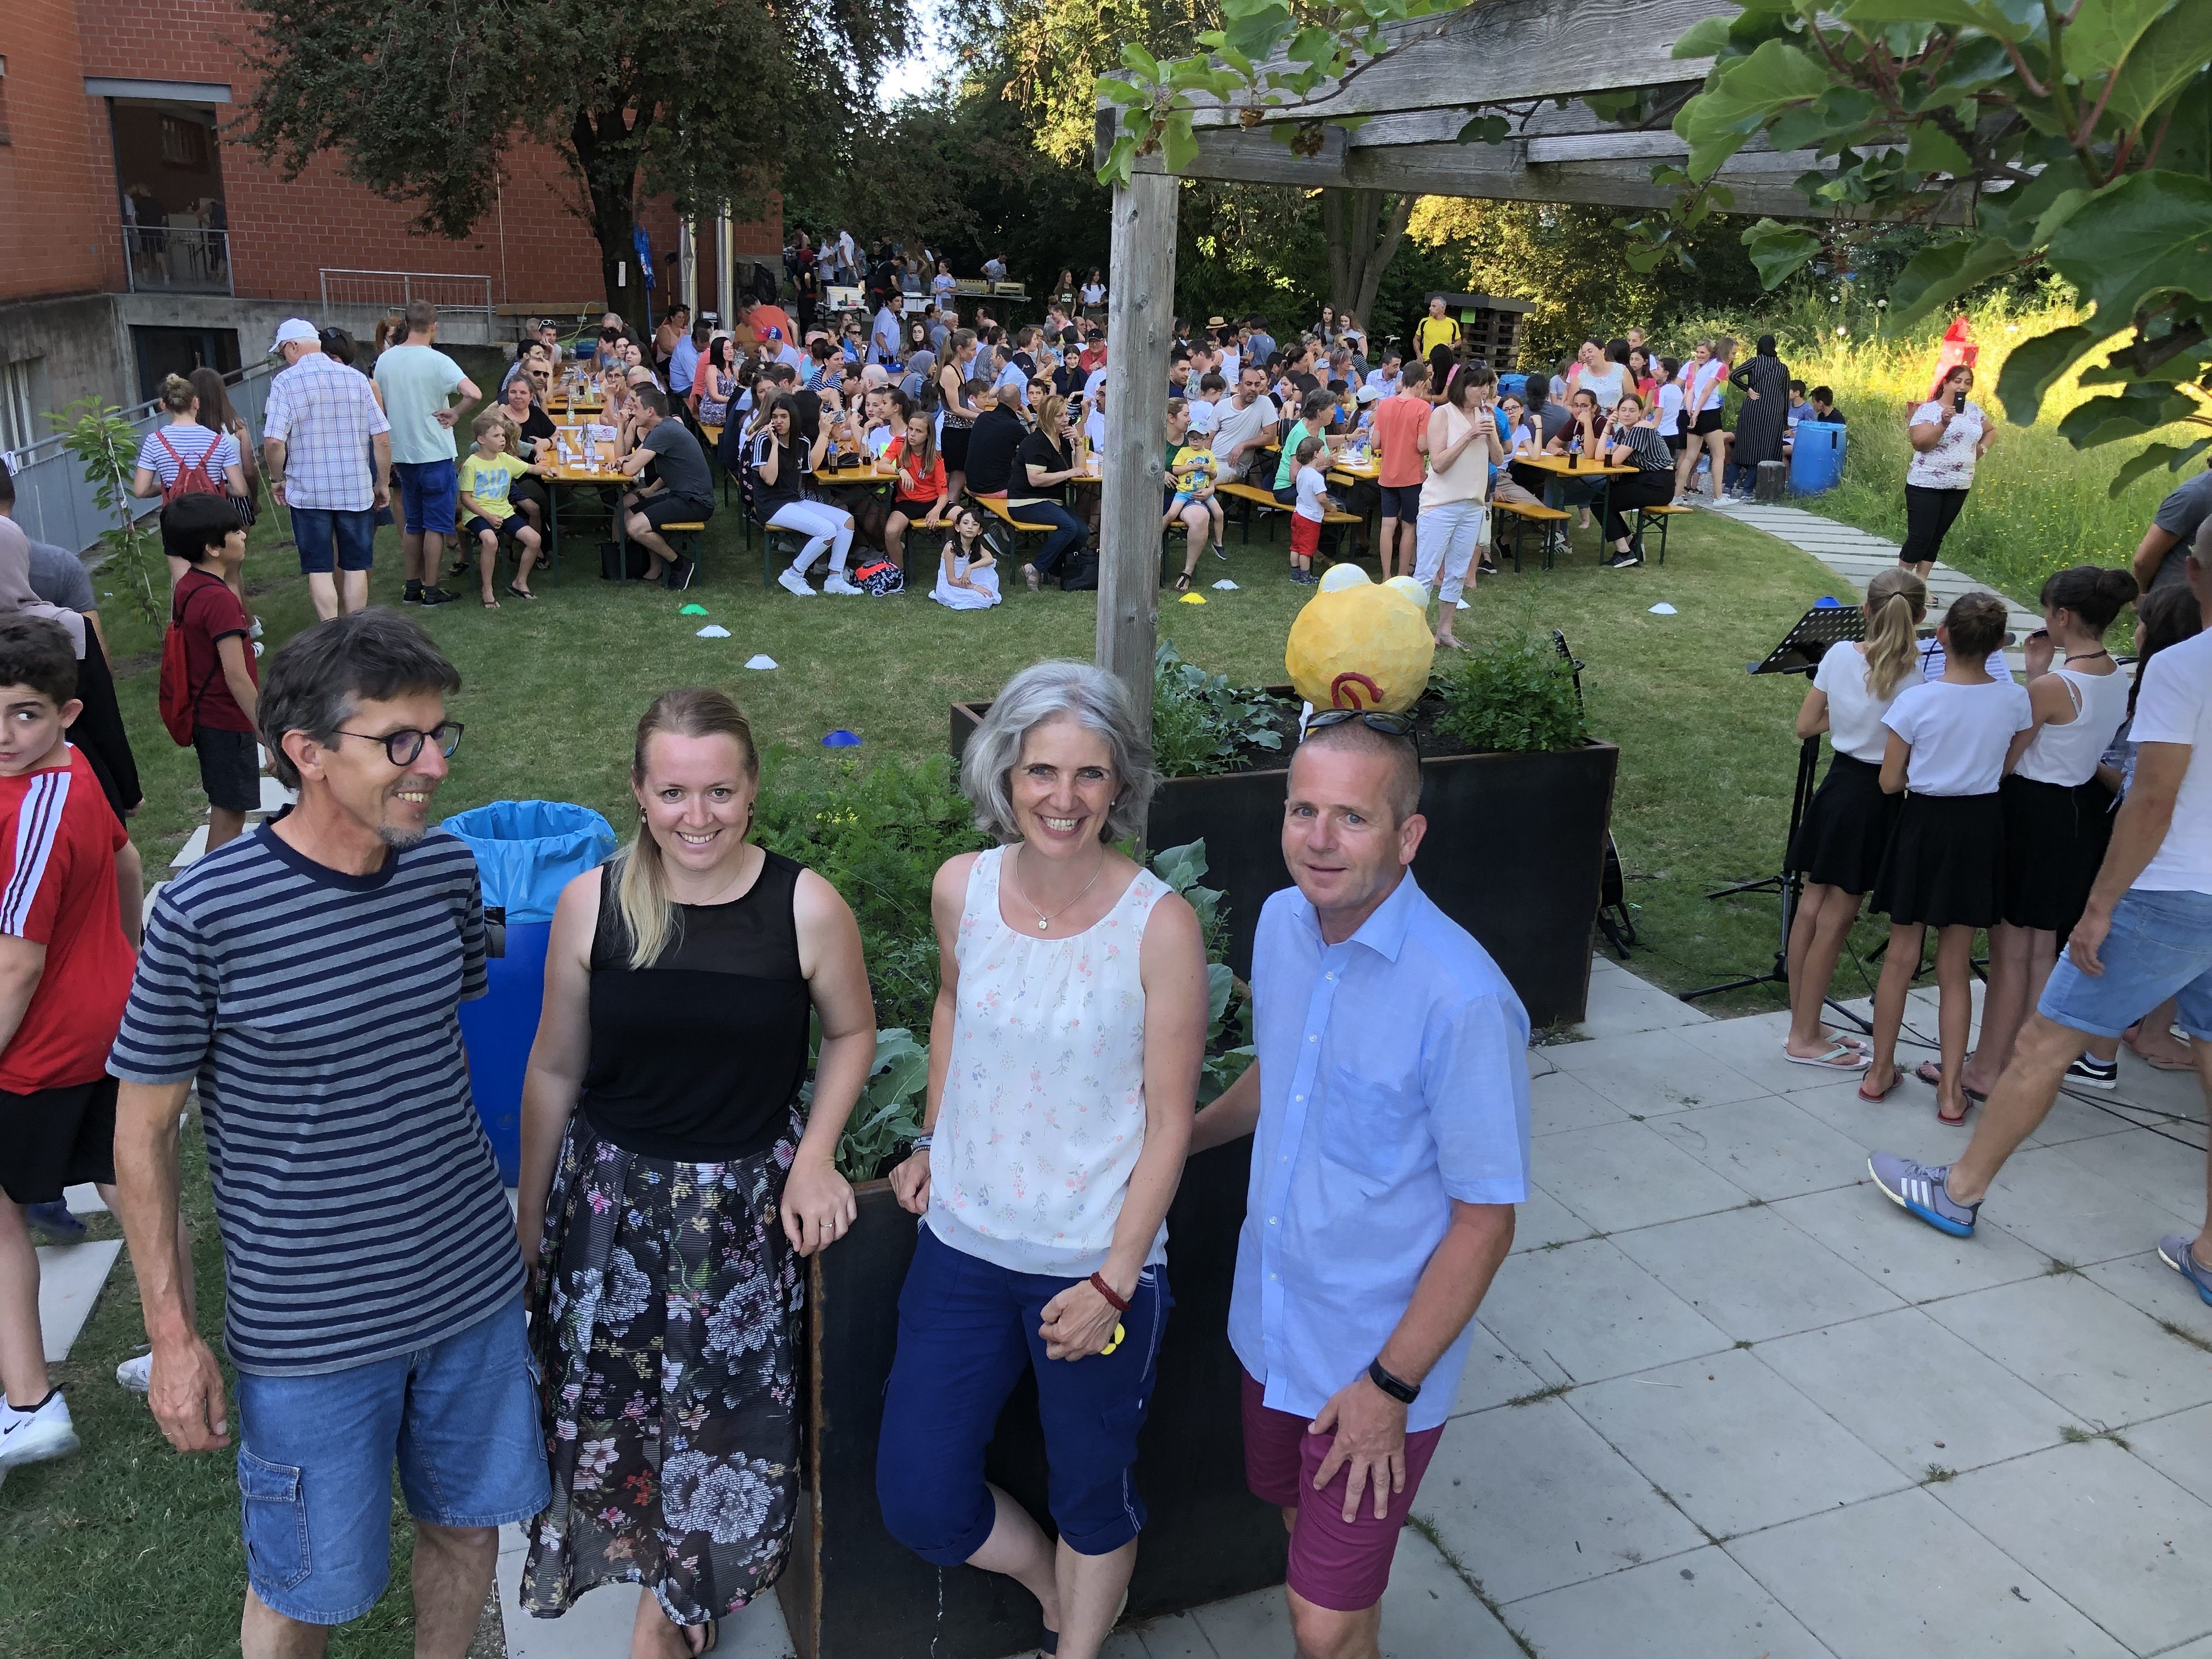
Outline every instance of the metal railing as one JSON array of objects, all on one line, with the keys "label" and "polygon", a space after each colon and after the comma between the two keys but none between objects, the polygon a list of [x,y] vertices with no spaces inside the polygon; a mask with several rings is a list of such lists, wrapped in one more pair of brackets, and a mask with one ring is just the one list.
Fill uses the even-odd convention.
[{"label": "metal railing", "polygon": [[120,231],[131,293],[184,293],[230,295],[234,290],[227,230],[145,225]]},{"label": "metal railing", "polygon": [[[56,544],[79,554],[94,545],[104,531],[114,527],[114,519],[97,507],[92,486],[85,478],[82,462],[64,448],[58,434],[15,453],[12,459],[17,502],[13,517],[30,539]],[[253,434],[261,430],[270,380],[279,365],[262,361],[223,377],[234,410]],[[167,419],[157,398],[121,411],[142,439]],[[144,503],[145,512],[159,510],[158,499]]]},{"label": "metal railing", "polygon": [[322,303],[325,311],[335,306],[357,306],[398,311],[415,300],[428,300],[442,313],[464,313],[482,317],[489,341],[495,321],[492,277],[470,274],[431,274],[380,270],[323,269],[319,270]]}]

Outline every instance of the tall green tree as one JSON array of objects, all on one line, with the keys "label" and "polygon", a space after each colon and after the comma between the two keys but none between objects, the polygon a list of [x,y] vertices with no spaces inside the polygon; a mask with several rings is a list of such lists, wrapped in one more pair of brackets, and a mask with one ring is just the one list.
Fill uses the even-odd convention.
[{"label": "tall green tree", "polygon": [[772,192],[841,167],[841,112],[868,106],[879,67],[905,50],[906,11],[893,0],[827,0],[811,6],[777,6],[763,0],[660,0],[629,6],[591,0],[542,0],[524,8],[497,0],[448,0],[434,6],[382,0],[249,0],[248,62],[258,82],[245,109],[246,132],[253,147],[291,178],[321,152],[337,152],[351,174],[380,195],[416,205],[422,230],[461,237],[491,208],[508,152],[525,141],[546,143],[565,161],[578,189],[573,209],[599,241],[608,307],[634,316],[642,307],[641,285],[621,283],[641,194],[670,193],[685,212],[757,214]]}]

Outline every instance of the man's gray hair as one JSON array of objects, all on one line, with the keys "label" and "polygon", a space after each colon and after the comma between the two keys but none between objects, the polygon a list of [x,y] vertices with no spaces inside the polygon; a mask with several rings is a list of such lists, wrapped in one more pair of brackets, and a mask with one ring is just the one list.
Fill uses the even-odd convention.
[{"label": "man's gray hair", "polygon": [[1009,783],[1029,732],[1048,721],[1064,716],[1105,739],[1118,792],[1100,837],[1107,842],[1132,839],[1142,833],[1158,779],[1152,746],[1126,688],[1115,675],[1089,664],[1053,659],[1024,669],[1006,684],[964,748],[960,773],[961,791],[975,808],[976,827],[1006,843],[1020,838]]}]

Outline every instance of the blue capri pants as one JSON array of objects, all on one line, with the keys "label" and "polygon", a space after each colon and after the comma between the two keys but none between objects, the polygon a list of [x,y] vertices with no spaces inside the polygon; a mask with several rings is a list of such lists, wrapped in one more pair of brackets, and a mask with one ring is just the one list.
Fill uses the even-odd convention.
[{"label": "blue capri pants", "polygon": [[887,1530],[925,1560],[942,1567],[965,1562],[984,1545],[995,1521],[994,1504],[984,1480],[984,1456],[1003,1407],[1024,1368],[1035,1372],[1049,1468],[1048,1504],[1060,1538],[1079,1554],[1109,1554],[1137,1537],[1147,1513],[1131,1475],[1139,1433],[1155,1384],[1158,1353],[1171,1302],[1164,1265],[1146,1267],[1121,1322],[1126,1336],[1115,1352],[1071,1361],[1048,1359],[1038,1332],[1045,1305],[1079,1279],[1015,1273],[947,1246],[925,1223],[900,1298],[898,1347],[886,1389],[878,1455],[878,1492]]}]

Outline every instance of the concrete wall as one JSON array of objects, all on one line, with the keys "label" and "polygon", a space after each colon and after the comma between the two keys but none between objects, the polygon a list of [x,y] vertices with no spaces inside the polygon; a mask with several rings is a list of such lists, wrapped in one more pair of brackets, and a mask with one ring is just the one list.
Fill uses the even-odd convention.
[{"label": "concrete wall", "polygon": [[0,306],[0,362],[33,362],[32,392],[34,405],[42,412],[57,411],[81,398],[96,395],[109,402],[131,402],[129,356],[118,356],[115,302],[112,295],[94,295]]}]

